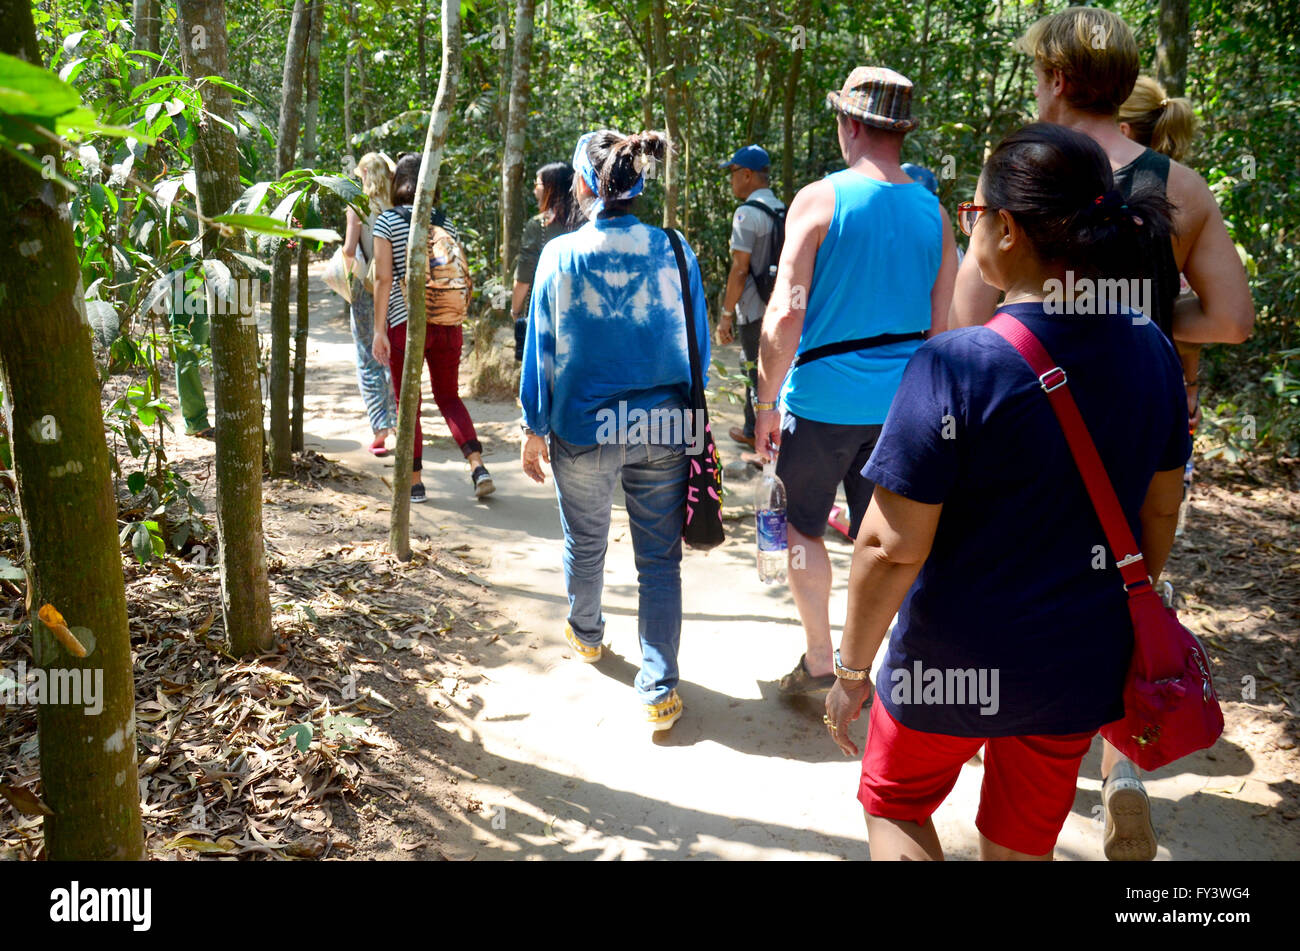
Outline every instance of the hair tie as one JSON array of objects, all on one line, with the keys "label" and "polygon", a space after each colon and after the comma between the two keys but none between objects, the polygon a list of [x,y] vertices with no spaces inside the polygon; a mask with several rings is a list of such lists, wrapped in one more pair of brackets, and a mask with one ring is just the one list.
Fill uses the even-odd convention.
[{"label": "hair tie", "polygon": [[1161,108],[1167,107],[1170,101],[1168,97],[1162,98],[1159,104]]}]

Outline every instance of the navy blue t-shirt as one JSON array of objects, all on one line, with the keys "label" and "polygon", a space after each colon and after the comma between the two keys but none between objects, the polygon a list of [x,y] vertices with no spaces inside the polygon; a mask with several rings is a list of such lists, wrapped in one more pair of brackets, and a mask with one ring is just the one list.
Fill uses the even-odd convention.
[{"label": "navy blue t-shirt", "polygon": [[[931,552],[905,599],[876,684],[882,702],[895,719],[914,730],[960,736],[1004,736],[1087,732],[1123,716],[1122,690],[1132,650],[1132,628],[1119,572],[1050,402],[1024,358],[994,331],[982,326],[947,331],[919,348],[906,369],[878,442],[862,474],[880,486],[914,501],[943,506]],[[1154,473],[1182,468],[1191,451],[1181,365],[1172,345],[1153,323],[1128,316],[1048,316],[1040,303],[1003,306],[1028,327],[1062,368],[1134,533],[1141,540],[1139,513]]]}]

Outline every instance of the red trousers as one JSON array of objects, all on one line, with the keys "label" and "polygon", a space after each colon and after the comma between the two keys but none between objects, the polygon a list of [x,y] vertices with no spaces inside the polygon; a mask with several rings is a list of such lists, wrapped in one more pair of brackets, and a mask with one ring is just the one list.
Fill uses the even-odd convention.
[{"label": "red trousers", "polygon": [[[458,392],[458,373],[463,341],[462,326],[430,325],[426,327],[424,351],[435,401],[455,441],[465,456],[482,451],[472,420]],[[400,402],[407,325],[387,328],[390,347],[390,369],[397,398]],[[413,471],[422,470],[423,433],[420,418],[420,399],[417,400]]]}]

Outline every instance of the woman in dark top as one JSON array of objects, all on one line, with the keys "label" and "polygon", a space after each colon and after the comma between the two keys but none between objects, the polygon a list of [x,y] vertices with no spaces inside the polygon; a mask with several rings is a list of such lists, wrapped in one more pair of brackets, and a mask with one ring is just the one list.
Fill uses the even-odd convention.
[{"label": "woman in dark top", "polygon": [[552,238],[575,231],[585,221],[572,194],[574,169],[566,162],[555,162],[538,169],[532,192],[539,205],[539,214],[527,221],[522,235],[512,294],[512,316],[514,320],[515,344],[515,359],[520,362],[526,333],[529,296],[542,247]]},{"label": "woman in dark top", "polygon": [[[974,752],[984,749],[984,778],[977,824],[983,858],[1049,858],[1074,800],[1078,766],[1099,727],[1123,716],[1122,690],[1134,642],[1121,579],[1059,424],[1039,381],[1020,354],[996,332],[981,326],[948,331],[925,343],[910,361],[864,476],[877,484],[854,554],[836,684],[827,699],[827,726],[844,752],[857,754],[847,730],[872,692],[866,672],[895,612],[899,618],[877,678],[860,786],[873,858],[943,858],[931,817]],[[988,159],[973,203],[959,213],[983,279],[1007,294],[1002,310],[1025,323],[1061,367],[1152,572],[1158,577],[1170,550],[1181,494],[1182,467],[1190,451],[1179,363],[1172,345],[1151,320],[1123,306],[1096,315],[1093,297],[1052,298],[1058,286],[1127,275],[1139,243],[1169,234],[1169,202],[1148,193],[1120,197],[1105,153],[1091,138],[1061,126],[1033,124],[1005,139]]]}]

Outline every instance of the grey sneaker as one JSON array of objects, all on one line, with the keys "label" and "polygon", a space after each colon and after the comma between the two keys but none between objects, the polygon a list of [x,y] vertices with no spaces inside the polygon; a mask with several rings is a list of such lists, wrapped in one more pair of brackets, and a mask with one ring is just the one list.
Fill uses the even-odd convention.
[{"label": "grey sneaker", "polygon": [[424,483],[417,483],[411,486],[411,492],[410,501],[413,503],[422,503],[426,501],[426,493]]},{"label": "grey sneaker", "polygon": [[1135,767],[1129,760],[1123,760],[1115,765],[1103,785],[1102,793],[1105,825],[1104,840],[1104,854],[1109,861],[1151,861],[1156,857],[1157,843],[1151,820],[1149,799]]},{"label": "grey sneaker", "polygon": [[472,472],[471,477],[477,498],[482,499],[494,493],[495,487],[487,468],[481,465]]}]

